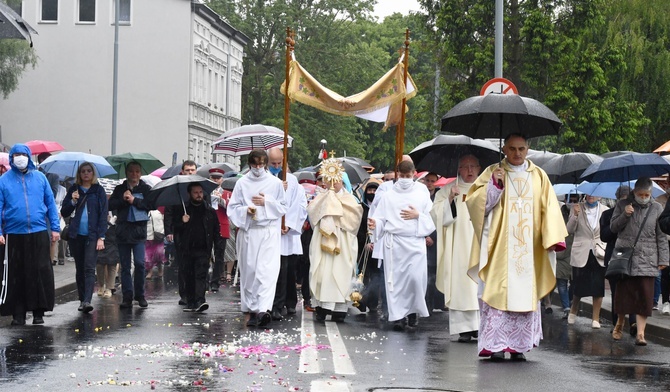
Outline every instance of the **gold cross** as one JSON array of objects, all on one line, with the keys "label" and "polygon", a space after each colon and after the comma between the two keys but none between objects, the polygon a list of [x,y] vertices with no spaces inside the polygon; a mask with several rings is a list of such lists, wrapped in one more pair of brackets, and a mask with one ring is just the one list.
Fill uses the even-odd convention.
[{"label": "gold cross", "polygon": [[335,156],[335,152],[336,151],[332,150],[330,152],[330,158],[334,158]]}]

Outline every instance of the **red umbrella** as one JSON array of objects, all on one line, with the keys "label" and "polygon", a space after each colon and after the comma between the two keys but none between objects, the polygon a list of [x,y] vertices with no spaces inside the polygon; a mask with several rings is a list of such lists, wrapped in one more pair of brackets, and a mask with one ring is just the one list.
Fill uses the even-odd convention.
[{"label": "red umbrella", "polygon": [[25,143],[30,149],[32,154],[35,155],[45,152],[50,152],[62,151],[66,149],[57,142],[53,141],[36,140],[32,140]]}]

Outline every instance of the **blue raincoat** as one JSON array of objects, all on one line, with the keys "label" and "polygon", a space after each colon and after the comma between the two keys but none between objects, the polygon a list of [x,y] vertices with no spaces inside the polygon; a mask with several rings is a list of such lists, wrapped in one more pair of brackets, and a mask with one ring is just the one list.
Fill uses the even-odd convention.
[{"label": "blue raincoat", "polygon": [[[14,144],[9,153],[9,157],[11,169],[0,177],[0,234],[29,234],[47,230],[47,217],[53,232],[60,232],[60,221],[57,208],[50,185],[45,175],[38,171],[30,158],[31,154],[29,147],[24,144]],[[26,153],[29,157],[28,167],[25,173],[20,171],[13,163],[13,156],[17,153]]]}]

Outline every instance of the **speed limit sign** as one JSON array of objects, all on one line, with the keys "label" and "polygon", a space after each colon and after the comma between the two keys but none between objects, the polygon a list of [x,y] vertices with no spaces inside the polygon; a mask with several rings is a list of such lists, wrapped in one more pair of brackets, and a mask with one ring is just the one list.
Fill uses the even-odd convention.
[{"label": "speed limit sign", "polygon": [[480,91],[480,95],[486,95],[490,93],[505,94],[518,94],[518,91],[515,85],[510,81],[504,78],[495,78],[486,82]]}]

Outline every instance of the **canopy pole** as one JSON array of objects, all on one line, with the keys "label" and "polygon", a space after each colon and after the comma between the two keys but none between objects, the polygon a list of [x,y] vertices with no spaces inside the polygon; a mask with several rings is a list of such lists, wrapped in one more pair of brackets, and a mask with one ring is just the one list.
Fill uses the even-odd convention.
[{"label": "canopy pole", "polygon": [[[404,148],[405,126],[406,117],[405,113],[406,103],[406,97],[403,97],[401,105],[401,119],[396,131],[396,141],[395,164],[396,179],[398,176],[398,166],[402,159]],[[403,63],[404,67],[403,74],[403,82],[406,89],[408,76],[409,52],[410,39],[409,41],[410,30],[406,27],[404,46],[404,54]]]},{"label": "canopy pole", "polygon": [[[284,131],[283,152],[282,175],[282,179],[285,183],[287,177],[288,163],[288,146],[289,124],[289,111],[290,107],[289,88],[290,65],[294,48],[295,42],[293,38],[294,37],[294,33],[290,27],[286,27],[286,40],[285,79],[286,87],[285,85],[284,114]],[[285,228],[285,216],[282,216],[281,226],[283,231]]]}]

